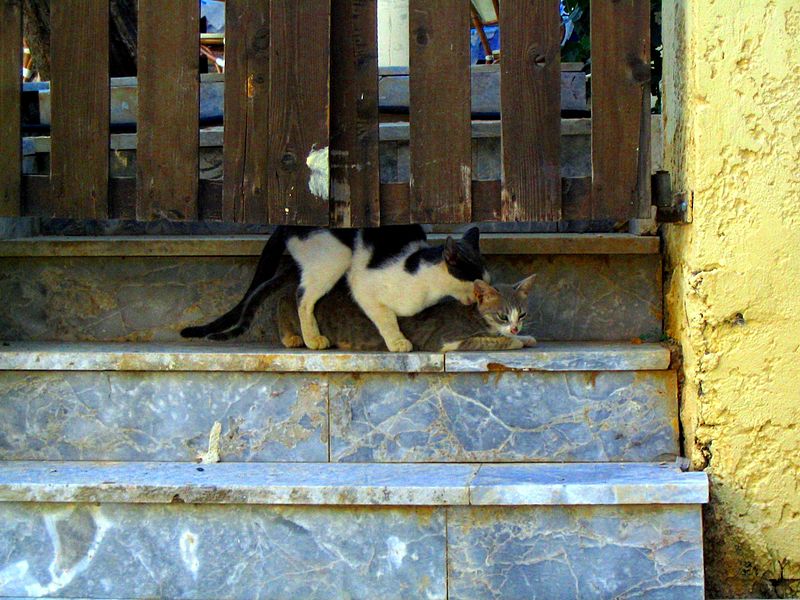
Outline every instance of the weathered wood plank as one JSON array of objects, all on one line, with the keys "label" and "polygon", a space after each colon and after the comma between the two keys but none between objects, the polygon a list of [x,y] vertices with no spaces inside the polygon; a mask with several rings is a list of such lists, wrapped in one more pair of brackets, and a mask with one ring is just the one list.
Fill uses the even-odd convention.
[{"label": "weathered wood plank", "polygon": [[330,0],[270,0],[270,61],[268,186],[270,223],[325,225],[329,224],[329,58]]},{"label": "weathered wood plank", "polygon": [[331,81],[331,226],[352,227],[376,226],[380,224],[379,183],[379,144],[377,18],[377,0],[332,0],[331,45],[331,71],[337,75]]},{"label": "weathered wood plank", "polygon": [[224,181],[222,211],[222,220],[241,222],[266,222],[268,218],[267,179],[269,77],[269,3],[261,0],[228,0],[226,7],[224,146]]},{"label": "weathered wood plank", "polygon": [[622,219],[648,215],[640,213],[640,178],[640,173],[649,173],[649,162],[640,169],[640,161],[649,161],[649,152],[640,152],[642,128],[649,126],[649,119],[642,119],[642,111],[645,106],[649,109],[649,84],[650,78],[649,55],[649,17],[650,3],[643,0],[594,0],[591,5],[592,95],[592,153],[593,177],[592,218],[613,218]]},{"label": "weathered wood plank", "polygon": [[503,41],[501,72],[502,149],[504,170],[501,220],[516,221],[538,221],[557,220],[560,216],[560,55],[559,0],[505,0],[501,5],[500,19]]},{"label": "weathered wood plank", "polygon": [[430,4],[427,0],[410,0],[409,9],[410,42],[409,47],[411,71],[410,91],[411,213],[413,221],[427,223],[469,222],[471,218],[471,191],[472,167],[471,163],[469,34],[470,20],[470,3],[458,0]]},{"label": "weathered wood plank", "polygon": [[192,220],[197,218],[199,107],[199,2],[195,0],[140,0],[138,20],[138,79],[139,89],[137,175],[138,188],[137,217],[141,220],[164,218],[176,220]]},{"label": "weathered wood plank", "polygon": [[60,0],[51,4],[51,99],[52,105],[51,148],[51,183],[53,187],[52,204],[43,216],[100,219],[108,217],[109,135],[109,0]]},{"label": "weathered wood plank", "polygon": [[18,216],[21,211],[21,112],[21,80],[20,71],[22,63],[22,33],[21,0],[0,0],[0,216]]}]

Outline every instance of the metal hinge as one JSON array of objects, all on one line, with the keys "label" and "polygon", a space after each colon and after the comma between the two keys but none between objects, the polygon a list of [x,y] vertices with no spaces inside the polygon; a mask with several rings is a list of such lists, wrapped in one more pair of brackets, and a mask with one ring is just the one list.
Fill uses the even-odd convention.
[{"label": "metal hinge", "polygon": [[652,175],[652,183],[653,205],[657,208],[656,220],[660,223],[690,223],[692,219],[692,193],[684,191],[673,192],[671,182],[670,173],[666,171],[658,171]]}]

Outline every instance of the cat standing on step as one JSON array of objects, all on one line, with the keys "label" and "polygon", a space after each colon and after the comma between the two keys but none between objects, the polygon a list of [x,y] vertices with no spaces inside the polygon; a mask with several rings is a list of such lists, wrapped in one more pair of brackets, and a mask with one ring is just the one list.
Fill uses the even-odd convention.
[{"label": "cat standing on step", "polygon": [[[536,275],[532,275],[513,285],[501,284],[493,287],[481,280],[473,282],[474,306],[465,306],[455,301],[445,301],[427,309],[416,316],[400,319],[400,328],[417,350],[437,352],[460,350],[481,350],[485,351],[515,349],[535,345],[536,341],[532,336],[521,335],[527,309],[527,299]],[[346,285],[340,284],[317,303],[316,316],[321,331],[334,347],[345,350],[365,350],[374,351],[387,350],[384,341],[376,328],[350,297]],[[290,292],[280,298],[277,315],[277,327],[282,344],[287,347],[299,347],[303,345],[294,295]]]},{"label": "cat standing on step", "polygon": [[459,241],[449,237],[443,246],[428,247],[424,230],[418,224],[378,228],[329,230],[321,228],[279,226],[269,239],[260,257],[253,280],[241,301],[226,314],[203,326],[185,328],[180,335],[190,338],[230,339],[247,330],[258,306],[282,274],[275,275],[284,250],[288,251],[300,273],[300,283],[297,290],[297,311],[303,343],[309,348],[317,350],[329,347],[331,342],[320,333],[314,311],[317,301],[330,291],[341,278],[345,277],[353,298],[379,332],[389,350],[394,352],[411,351],[413,342],[403,336],[396,318],[414,315],[450,295],[466,305],[474,302],[473,281],[480,279],[488,281],[489,276],[479,251],[479,228],[470,228]]}]

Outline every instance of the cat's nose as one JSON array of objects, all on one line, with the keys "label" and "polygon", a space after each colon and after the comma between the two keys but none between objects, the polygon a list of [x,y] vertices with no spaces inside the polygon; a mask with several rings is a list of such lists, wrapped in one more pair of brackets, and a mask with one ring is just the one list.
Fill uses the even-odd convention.
[{"label": "cat's nose", "polygon": [[510,333],[514,335],[515,335],[519,332],[519,328],[517,327],[511,327],[510,329]]}]

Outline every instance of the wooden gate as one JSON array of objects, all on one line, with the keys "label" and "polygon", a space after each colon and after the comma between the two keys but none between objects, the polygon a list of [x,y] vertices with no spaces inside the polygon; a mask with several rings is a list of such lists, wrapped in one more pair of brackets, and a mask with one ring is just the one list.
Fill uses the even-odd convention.
[{"label": "wooden gate", "polygon": [[111,218],[193,220],[347,226],[407,223],[463,223],[477,221],[543,221],[565,219],[624,219],[649,216],[649,0],[594,0],[591,4],[592,68],[592,178],[560,178],[560,39],[559,0],[501,0],[500,22],[503,39],[501,67],[502,181],[477,181],[472,177],[469,37],[470,7],[468,0],[410,0],[410,182],[381,184],[379,173],[379,132],[376,0],[227,0],[223,185],[198,180],[199,0],[139,0],[137,159],[137,178],[109,179],[109,94],[108,55],[96,49],[109,47],[108,0],[60,0],[52,2],[51,72],[52,116],[50,177],[21,176],[20,94],[21,0],[0,0],[0,214],[102,219]]}]

